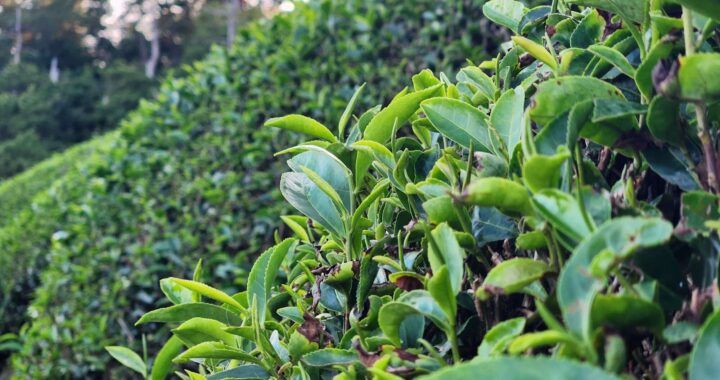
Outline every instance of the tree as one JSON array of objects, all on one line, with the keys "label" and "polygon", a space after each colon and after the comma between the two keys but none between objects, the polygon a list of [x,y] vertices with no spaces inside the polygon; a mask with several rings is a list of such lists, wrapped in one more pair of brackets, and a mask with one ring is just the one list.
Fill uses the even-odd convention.
[{"label": "tree", "polygon": [[241,10],[242,5],[240,0],[228,0],[228,17],[227,30],[226,45],[229,49],[232,46],[235,36],[237,29],[238,12]]},{"label": "tree", "polygon": [[15,9],[15,41],[12,54],[13,54],[13,64],[19,64],[21,60],[21,55],[23,42],[22,29],[22,8],[21,3],[17,2]]}]

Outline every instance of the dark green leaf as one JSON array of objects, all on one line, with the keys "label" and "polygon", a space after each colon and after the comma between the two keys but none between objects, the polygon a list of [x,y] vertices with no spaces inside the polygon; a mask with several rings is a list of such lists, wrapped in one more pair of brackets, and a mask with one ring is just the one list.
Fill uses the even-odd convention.
[{"label": "dark green leaf", "polygon": [[648,146],[642,151],[642,155],[654,172],[670,183],[676,185],[686,191],[696,190],[700,188],[697,178],[688,168],[674,153],[667,149],[663,149],[653,146]]},{"label": "dark green leaf", "polygon": [[656,96],[652,101],[649,107],[647,121],[648,127],[652,135],[663,142],[677,146],[683,146],[684,135],[682,126],[679,120],[680,114],[680,103],[666,97],[660,96]]},{"label": "dark green leaf", "polygon": [[251,364],[249,365],[241,365],[231,369],[215,373],[211,375],[207,376],[207,380],[222,380],[224,379],[231,380],[270,379],[270,374],[265,369],[258,365]]},{"label": "dark green leaf", "polygon": [[483,245],[493,242],[512,238],[517,236],[518,232],[515,221],[511,218],[503,214],[494,208],[479,207],[475,207],[473,212],[472,221],[472,227],[473,235],[478,244]]},{"label": "dark green leaf", "polygon": [[603,295],[597,295],[593,303],[591,314],[592,324],[595,326],[601,326],[608,325],[620,329],[625,329],[635,327],[642,327],[658,335],[660,335],[665,325],[665,321],[662,309],[655,303],[629,296]]},{"label": "dark green leaf", "polygon": [[595,10],[590,11],[592,12],[587,13],[570,37],[571,46],[577,48],[585,48],[598,42],[601,38],[606,24],[604,18]]}]

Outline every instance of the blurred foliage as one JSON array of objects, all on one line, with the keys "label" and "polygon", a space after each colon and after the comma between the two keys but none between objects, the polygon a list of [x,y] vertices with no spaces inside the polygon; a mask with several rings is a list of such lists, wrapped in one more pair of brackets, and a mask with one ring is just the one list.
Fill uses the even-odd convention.
[{"label": "blurred foliage", "polygon": [[[104,1],[54,0],[44,1],[0,2],[0,97],[0,163],[0,180],[21,172],[53,153],[115,127],[128,112],[137,107],[139,99],[151,97],[158,81],[146,77],[143,67],[150,50],[148,37],[141,32],[140,22],[151,16],[149,0],[127,1],[124,17]],[[158,20],[160,51],[158,72],[163,73],[182,64],[199,59],[206,54],[214,43],[224,44],[226,33],[227,4],[223,1],[173,0],[160,3]],[[24,4],[20,13],[22,42],[20,62],[13,62],[16,39],[16,10],[20,2]],[[238,26],[263,16],[255,7],[249,7],[238,14]],[[52,82],[48,73],[54,59],[57,64],[58,83]],[[108,39],[122,31],[118,41]],[[103,17],[118,20],[103,23]]]},{"label": "blurred foliage", "polygon": [[136,107],[140,98],[146,95],[155,84],[135,67],[118,62],[104,69],[88,67],[63,74],[57,83],[53,83],[32,64],[7,65],[0,73],[0,112],[3,116],[0,120],[0,161],[7,164],[0,166],[0,178],[11,176],[28,168],[53,152],[89,138],[94,134],[113,128],[125,114]]}]

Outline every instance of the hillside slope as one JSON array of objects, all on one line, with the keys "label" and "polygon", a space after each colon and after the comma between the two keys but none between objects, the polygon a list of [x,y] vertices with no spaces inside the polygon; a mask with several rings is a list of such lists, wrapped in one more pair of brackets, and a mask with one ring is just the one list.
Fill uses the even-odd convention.
[{"label": "hillside slope", "polygon": [[[118,344],[140,347],[140,337],[128,329],[142,313],[162,305],[156,282],[166,275],[186,276],[198,259],[205,260],[207,268],[218,268],[201,276],[231,292],[243,289],[248,257],[273,242],[272,232],[280,224],[277,216],[284,211],[276,187],[279,171],[271,152],[289,145],[289,135],[259,128],[265,119],[290,112],[303,113],[329,123],[337,121],[344,105],[359,84],[369,82],[368,89],[391,89],[393,94],[407,84],[396,81],[427,66],[439,72],[459,66],[466,57],[482,58],[479,3],[463,1],[352,1],[340,3],[327,0],[314,3],[244,29],[230,53],[216,48],[206,59],[187,68],[183,77],[164,82],[155,101],[145,102],[125,120],[116,139],[98,153],[100,157],[66,174],[34,208],[2,229],[22,228],[26,234],[1,234],[0,255],[5,264],[24,256],[16,265],[1,265],[3,304],[14,306],[2,313],[1,331],[18,331],[22,322],[22,349],[14,354],[12,362],[17,377],[46,378],[122,377],[109,364],[103,345]],[[359,108],[388,101],[392,93],[363,92]],[[151,352],[168,334],[152,326],[143,329]],[[20,319],[27,304],[29,320]]]}]

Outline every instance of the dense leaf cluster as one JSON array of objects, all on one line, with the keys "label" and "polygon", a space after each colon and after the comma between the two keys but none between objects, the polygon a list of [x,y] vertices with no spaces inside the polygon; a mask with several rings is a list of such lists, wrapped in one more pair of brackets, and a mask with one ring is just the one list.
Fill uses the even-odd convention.
[{"label": "dense leaf cluster", "polygon": [[305,134],[310,140],[277,153],[288,159],[279,187],[284,198],[299,214],[281,216],[291,233],[264,252],[253,264],[244,292],[226,293],[206,284],[199,264],[192,281],[169,276],[160,285],[173,305],[144,314],[137,323],[163,322],[173,326],[173,336],[151,364],[121,347],[109,348],[115,357],[154,379],[164,377],[174,364],[194,363],[178,375],[188,379],[267,378],[397,379],[421,376],[428,379],[618,379],[622,377],[678,379],[715,379],[720,371],[720,293],[718,289],[718,219],[717,134],[720,64],[716,31],[720,10],[713,2],[688,0],[673,2],[636,0],[618,1],[566,0],[532,8],[512,0],[491,0],[484,5],[485,16],[515,33],[495,59],[466,66],[454,77],[424,69],[384,107],[361,108],[354,99],[372,86],[358,87],[340,120],[312,118],[304,111],[268,120],[265,125]]},{"label": "dense leaf cluster", "polygon": [[181,78],[165,81],[154,101],[145,102],[126,119],[119,131],[97,142],[82,165],[73,168],[0,231],[2,308],[0,332],[19,332],[20,350],[14,353],[12,363],[17,378],[75,378],[127,376],[118,365],[111,365],[103,345],[124,344],[140,350],[143,333],[153,354],[169,333],[155,325],[137,331],[131,325],[148,310],[168,305],[157,286],[159,279],[172,274],[183,277],[200,257],[212,269],[202,276],[229,293],[244,289],[250,264],[246,260],[273,243],[272,233],[282,222],[277,218],[286,208],[276,187],[283,165],[271,157],[273,152],[298,140],[257,126],[270,116],[296,111],[324,120],[338,120],[355,84],[364,80],[373,85],[358,100],[358,106],[368,107],[392,96],[388,89],[402,87],[408,74],[426,66],[440,71],[459,66],[468,57],[482,58],[481,8],[476,2],[458,1],[327,1],[301,5],[293,12],[243,28],[232,50],[215,49],[207,58],[188,68]]}]

